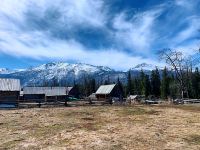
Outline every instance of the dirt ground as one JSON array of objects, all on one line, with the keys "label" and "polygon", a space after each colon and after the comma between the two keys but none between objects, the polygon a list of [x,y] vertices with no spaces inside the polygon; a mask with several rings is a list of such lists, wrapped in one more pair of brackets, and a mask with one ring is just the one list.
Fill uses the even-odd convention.
[{"label": "dirt ground", "polygon": [[109,150],[193,150],[200,150],[200,106],[130,106],[101,106],[95,107],[87,106],[83,107],[49,108],[37,108],[13,110],[0,110],[0,149],[17,149],[21,150],[26,149],[41,149],[48,150],[52,149],[61,150]]}]

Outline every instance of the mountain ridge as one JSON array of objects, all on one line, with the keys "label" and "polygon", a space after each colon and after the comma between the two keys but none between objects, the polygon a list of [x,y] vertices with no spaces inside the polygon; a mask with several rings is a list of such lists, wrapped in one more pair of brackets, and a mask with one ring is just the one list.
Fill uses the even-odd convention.
[{"label": "mountain ridge", "polygon": [[[0,77],[11,78],[15,78],[20,79],[23,86],[41,86],[48,83],[51,84],[56,81],[57,82],[62,85],[69,84],[67,85],[72,85],[75,81],[79,82],[83,82],[85,77],[89,76],[90,78],[94,78],[98,81],[96,82],[101,82],[109,79],[111,82],[115,82],[118,78],[124,82],[126,82],[127,72],[129,71],[117,71],[108,67],[104,66],[96,66],[88,64],[80,63],[76,63],[72,64],[64,62],[49,62],[51,63],[44,64],[26,69],[8,70],[10,69],[0,68]],[[141,70],[142,69],[147,72],[151,71],[154,65],[142,63],[130,69],[133,75],[138,75]]]}]

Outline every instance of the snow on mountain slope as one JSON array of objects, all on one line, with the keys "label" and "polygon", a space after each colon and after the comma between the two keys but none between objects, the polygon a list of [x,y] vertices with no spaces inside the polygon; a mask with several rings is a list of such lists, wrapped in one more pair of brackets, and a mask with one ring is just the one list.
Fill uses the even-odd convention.
[{"label": "snow on mountain slope", "polygon": [[141,64],[139,64],[132,68],[131,70],[139,70],[150,71],[156,69],[157,66],[151,64],[143,63]]},{"label": "snow on mountain slope", "polygon": [[80,71],[92,72],[96,72],[102,70],[108,71],[112,71],[113,70],[107,67],[97,66],[96,66],[85,64],[80,63],[76,64],[72,64],[59,62],[57,63],[50,63],[41,65],[41,66],[30,69],[29,70],[39,71],[44,70],[61,70],[70,71],[74,71],[76,75],[78,75]]},{"label": "snow on mountain slope", "polygon": [[10,70],[6,68],[0,68],[0,74],[9,74],[17,72],[25,71],[25,69],[20,69]]},{"label": "snow on mountain slope", "polygon": [[[122,82],[126,82],[127,78],[127,72],[120,71],[116,71],[108,67],[102,66],[95,66],[87,64],[80,63],[76,64],[72,64],[60,62],[54,62],[45,64],[39,66],[26,69],[11,70],[5,69],[0,69],[0,77],[7,78],[15,78],[20,79],[22,85],[27,86],[40,86],[45,84],[45,86],[51,86],[51,84],[56,82],[61,85],[73,85],[75,79],[78,83],[84,82],[85,77],[95,78],[98,83],[103,82],[109,78],[110,82],[116,82],[119,77]],[[152,70],[156,68],[156,67],[152,65],[144,63],[137,65],[133,68],[131,70],[131,74],[134,76],[138,76],[140,72],[142,68],[148,75],[151,71]]]},{"label": "snow on mountain slope", "polygon": [[2,77],[16,78],[21,79],[21,83],[24,85],[41,85],[45,83],[46,82],[50,83],[55,81],[55,79],[58,83],[63,82],[71,84],[75,81],[73,80],[79,80],[85,76],[93,76],[97,77],[106,73],[114,72],[115,71],[107,67],[99,66],[95,66],[87,64],[80,63],[76,64],[72,64],[60,62],[54,63],[55,62],[52,63],[44,64],[37,67],[32,68],[13,71],[6,73],[2,71],[1,76]]},{"label": "snow on mountain slope", "polygon": [[6,68],[0,68],[0,74],[8,74],[12,72]]},{"label": "snow on mountain slope", "polygon": [[80,63],[76,64],[72,64],[59,62],[57,63],[52,63],[44,64],[40,66],[27,70],[30,71],[42,72],[47,75],[46,77],[52,78],[54,76],[58,75],[58,78],[65,76],[68,74],[74,74],[76,77],[84,73],[87,74],[99,73],[103,71],[111,71],[113,70],[107,67],[97,66],[96,66],[85,64]]}]

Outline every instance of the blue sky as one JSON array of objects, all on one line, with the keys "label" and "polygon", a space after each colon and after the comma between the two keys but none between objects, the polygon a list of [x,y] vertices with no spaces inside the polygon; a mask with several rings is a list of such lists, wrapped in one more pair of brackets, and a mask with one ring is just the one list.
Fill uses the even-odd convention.
[{"label": "blue sky", "polygon": [[166,48],[171,48],[180,50],[187,54],[193,54],[194,50],[200,45],[200,0],[109,0],[56,0],[52,1],[48,0],[1,0],[0,15],[0,68],[24,68],[54,61],[63,61],[71,63],[79,62],[96,65],[104,65],[119,70],[126,70],[141,63],[148,63],[157,65],[161,65],[156,54],[159,50]]}]

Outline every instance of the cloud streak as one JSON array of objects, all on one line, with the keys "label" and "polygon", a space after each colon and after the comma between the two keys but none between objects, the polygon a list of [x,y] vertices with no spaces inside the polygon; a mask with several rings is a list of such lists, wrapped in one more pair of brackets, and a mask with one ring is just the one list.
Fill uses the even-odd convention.
[{"label": "cloud streak", "polygon": [[118,41],[122,41],[123,45],[128,47],[129,48],[134,51],[138,51],[142,53],[146,53],[150,50],[151,46],[151,43],[155,40],[156,36],[156,35],[153,30],[155,29],[153,28],[156,20],[163,10],[160,8],[157,9],[151,10],[133,15],[128,21],[127,18],[127,14],[125,13],[124,12],[119,15],[117,14],[116,18],[114,20],[113,25],[117,32],[115,33],[118,40]]}]

